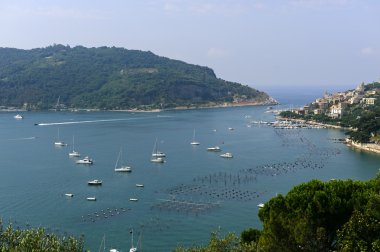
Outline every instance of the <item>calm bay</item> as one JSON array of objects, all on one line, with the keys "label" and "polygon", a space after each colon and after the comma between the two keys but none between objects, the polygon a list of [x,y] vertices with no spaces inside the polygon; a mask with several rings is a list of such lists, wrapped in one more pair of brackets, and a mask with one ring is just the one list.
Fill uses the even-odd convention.
[{"label": "calm bay", "polygon": [[[43,227],[60,235],[85,235],[85,248],[97,252],[104,236],[107,249],[111,247],[127,252],[132,244],[130,230],[134,230],[134,243],[142,247],[143,251],[170,251],[180,244],[186,246],[207,242],[211,232],[220,229],[222,233],[232,231],[238,233],[249,227],[262,228],[257,215],[259,203],[264,203],[277,194],[285,194],[295,185],[315,179],[326,181],[333,179],[345,179],[366,180],[373,178],[378,173],[380,156],[351,149],[335,140],[346,137],[343,131],[332,129],[278,129],[265,125],[249,124],[253,121],[274,121],[274,117],[264,106],[178,111],[168,111],[156,113],[100,112],[24,112],[24,120],[14,120],[14,113],[0,112],[0,214],[4,222],[12,221],[15,227]],[[94,165],[76,165],[77,158],[68,157],[75,136],[75,149],[81,153],[81,158],[87,155],[94,159]],[[121,147],[123,151],[123,158],[132,168],[132,173],[115,173],[114,168]],[[157,138],[158,149],[166,154],[165,163],[161,164],[149,162]],[[98,178],[104,182],[102,186],[88,186],[87,181]],[[59,133],[59,138],[69,145],[55,148],[54,143]],[[209,152],[207,147],[220,146],[222,152]],[[194,129],[200,145],[191,145]],[[219,157],[224,152],[230,152],[235,156],[230,159]],[[86,197],[96,197],[97,201],[87,201]],[[73,193],[74,197],[66,197],[64,193]],[[141,183],[145,187],[135,187]],[[139,199],[135,203],[130,198]]]}]

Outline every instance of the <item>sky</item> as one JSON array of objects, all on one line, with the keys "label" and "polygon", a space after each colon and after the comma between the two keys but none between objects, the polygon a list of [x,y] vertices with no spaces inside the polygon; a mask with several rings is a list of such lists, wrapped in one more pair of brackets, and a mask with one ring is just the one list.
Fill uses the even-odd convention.
[{"label": "sky", "polygon": [[74,46],[81,45],[87,47],[113,46],[153,52],[158,55],[212,68],[219,78],[247,85],[269,93],[284,91],[304,90],[308,92],[333,91],[342,91],[356,87],[361,82],[367,83],[380,80],[380,0],[184,0],[16,0],[0,0],[0,47],[7,47],[25,49],[44,47],[55,44]]}]

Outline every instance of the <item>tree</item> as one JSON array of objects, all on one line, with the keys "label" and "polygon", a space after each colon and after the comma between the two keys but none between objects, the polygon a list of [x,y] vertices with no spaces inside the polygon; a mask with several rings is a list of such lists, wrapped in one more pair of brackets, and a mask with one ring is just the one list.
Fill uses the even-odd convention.
[{"label": "tree", "polygon": [[17,251],[29,251],[64,252],[80,252],[84,251],[84,242],[83,237],[78,239],[74,237],[70,236],[66,236],[61,238],[54,234],[47,234],[43,228],[33,229],[34,228],[28,229],[14,229],[12,224],[9,224],[5,229],[0,220],[0,250],[5,252],[6,251],[16,252]]}]

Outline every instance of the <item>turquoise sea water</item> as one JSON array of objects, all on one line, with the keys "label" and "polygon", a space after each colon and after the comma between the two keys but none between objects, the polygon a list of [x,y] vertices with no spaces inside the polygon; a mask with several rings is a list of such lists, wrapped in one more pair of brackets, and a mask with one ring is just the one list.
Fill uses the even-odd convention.
[{"label": "turquoise sea water", "polygon": [[[97,252],[104,236],[107,248],[113,247],[128,252],[131,241],[130,230],[134,229],[134,241],[140,240],[143,251],[169,251],[179,244],[187,246],[207,242],[211,232],[220,228],[222,232],[233,231],[237,233],[248,227],[261,228],[257,204],[264,203],[278,193],[286,194],[294,185],[316,178],[325,181],[332,179],[353,179],[366,180],[374,177],[379,168],[380,155],[354,151],[333,139],[344,138],[344,132],[331,129],[304,129],[280,130],[265,126],[246,127],[250,120],[274,120],[272,114],[265,112],[267,107],[242,107],[238,108],[212,109],[153,113],[100,112],[26,112],[23,120],[15,121],[13,113],[0,113],[0,214],[4,221],[12,221],[16,227],[41,226],[60,235],[85,235],[86,248]],[[75,136],[75,147],[83,155],[89,155],[96,162],[91,166],[75,164],[75,158],[69,158],[68,154],[73,136]],[[113,169],[121,146],[123,150],[123,157],[132,168],[131,174],[115,173]],[[157,137],[159,149],[167,154],[165,164],[150,163],[151,153]],[[55,147],[54,142],[59,130],[61,139],[70,145],[64,147]],[[104,185],[97,187],[87,186],[87,180],[102,179]],[[209,153],[206,148],[217,145],[223,149],[221,153]],[[190,146],[195,128],[199,146]],[[219,155],[225,152],[233,153],[234,159],[223,159]],[[90,202],[85,199],[94,195],[98,201]],[[74,198],[65,197],[64,193],[74,193]],[[144,188],[136,188],[135,183],[144,184]],[[34,123],[46,123],[46,126],[35,126]],[[129,198],[138,198],[138,202],[131,202]]]}]

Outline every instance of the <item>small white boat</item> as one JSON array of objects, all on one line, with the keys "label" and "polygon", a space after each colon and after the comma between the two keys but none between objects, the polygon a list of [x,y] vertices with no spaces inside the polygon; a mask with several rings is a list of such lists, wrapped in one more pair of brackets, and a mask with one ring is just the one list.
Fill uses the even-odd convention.
[{"label": "small white boat", "polygon": [[136,187],[144,187],[144,185],[142,184],[136,184]]},{"label": "small white boat", "polygon": [[88,185],[102,185],[102,181],[100,180],[95,179],[95,180],[88,181]]},{"label": "small white boat", "polygon": [[259,208],[263,208],[265,206],[264,203],[261,203],[257,205]]},{"label": "small white boat", "polygon": [[122,148],[120,148],[119,154],[117,159],[115,165],[114,171],[117,172],[131,172],[132,170],[130,166],[124,165],[118,166],[120,160],[121,162],[122,160]]},{"label": "small white boat", "polygon": [[23,118],[23,116],[19,114],[18,114],[13,117],[18,120],[24,119]]},{"label": "small white boat", "polygon": [[115,249],[110,249],[109,252],[119,252],[119,250]]},{"label": "small white boat", "polygon": [[96,197],[87,197],[86,199],[89,201],[96,201]]},{"label": "small white boat", "polygon": [[58,130],[58,135],[57,139],[54,143],[55,146],[66,146],[66,143],[60,140],[59,127]]},{"label": "small white boat", "polygon": [[162,157],[160,158],[165,157],[166,157],[166,154],[162,152],[158,151],[154,153],[152,153],[152,157]]},{"label": "small white boat", "polygon": [[78,151],[74,151],[74,150],[70,152],[69,155],[71,157],[80,157],[80,153]]},{"label": "small white boat", "polygon": [[80,155],[81,154],[77,151],[75,151],[74,144],[74,135],[73,137],[72,150],[73,151],[69,152],[69,156],[72,157],[79,157]]},{"label": "small white boat", "polygon": [[117,172],[130,172],[132,171],[131,167],[127,166],[120,166],[122,167],[115,168],[114,171]]},{"label": "small white boat", "polygon": [[157,158],[161,158],[166,157],[166,154],[158,150],[158,142],[157,137],[155,143],[152,153],[152,157]]},{"label": "small white boat", "polygon": [[55,141],[54,144],[56,146],[67,146],[65,145],[67,144],[62,141]]},{"label": "small white boat", "polygon": [[232,153],[228,152],[225,153],[220,155],[221,157],[226,158],[233,158],[233,157]]},{"label": "small white boat", "polygon": [[71,193],[65,193],[64,195],[68,197],[73,197],[75,195]]},{"label": "small white boat", "polygon": [[87,156],[82,159],[76,161],[77,164],[93,164],[93,160],[89,157]]},{"label": "small white boat", "polygon": [[164,159],[161,157],[153,157],[150,161],[154,163],[164,163]]},{"label": "small white boat", "polygon": [[128,200],[135,202],[139,201],[138,200],[137,198],[131,198]]},{"label": "small white boat", "polygon": [[193,138],[191,142],[189,143],[192,145],[200,145],[200,143],[199,142],[195,140],[195,130],[194,128],[193,137]]},{"label": "small white boat", "polygon": [[234,129],[235,128],[229,127],[228,130],[233,131]]},{"label": "small white boat", "polygon": [[207,148],[207,152],[208,151],[218,152],[222,150],[221,149],[219,146],[213,146],[215,147],[211,147]]}]

